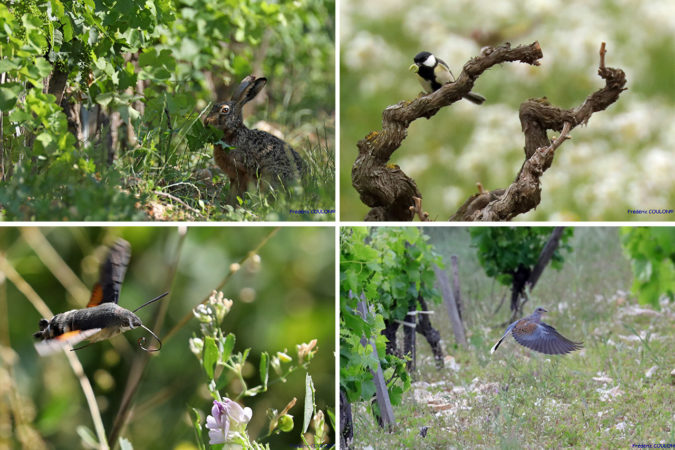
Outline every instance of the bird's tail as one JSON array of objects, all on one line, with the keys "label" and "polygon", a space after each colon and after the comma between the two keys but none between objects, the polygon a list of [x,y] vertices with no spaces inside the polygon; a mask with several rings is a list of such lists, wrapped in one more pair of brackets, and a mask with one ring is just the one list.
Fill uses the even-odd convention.
[{"label": "bird's tail", "polygon": [[482,96],[479,94],[472,92],[467,93],[464,97],[462,97],[470,101],[475,104],[480,105],[486,101],[486,98]]}]

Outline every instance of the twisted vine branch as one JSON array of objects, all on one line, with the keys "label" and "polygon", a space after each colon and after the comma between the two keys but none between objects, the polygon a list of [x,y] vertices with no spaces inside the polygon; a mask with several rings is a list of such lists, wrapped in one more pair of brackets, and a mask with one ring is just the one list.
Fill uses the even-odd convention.
[{"label": "twisted vine branch", "polygon": [[[421,195],[414,180],[406,175],[399,166],[387,163],[393,153],[407,136],[407,129],[414,120],[433,117],[441,108],[458,101],[472,89],[477,78],[486,70],[497,64],[516,61],[537,66],[543,54],[537,41],[532,44],[512,49],[509,43],[495,48],[485,48],[481,54],[467,62],[457,80],[428,95],[387,107],[383,112],[383,126],[381,132],[373,131],[358,143],[359,154],[352,168],[352,184],[359,193],[362,202],[371,208],[364,220],[411,221],[415,216],[428,217],[426,213],[421,213]],[[616,101],[625,87],[626,79],[623,70],[604,67],[605,43],[601,43],[600,62],[598,73],[606,82],[605,87],[589,95],[580,106],[568,110],[553,106],[545,99],[529,99],[521,104],[519,113],[523,132],[525,136],[525,160],[514,182],[508,188],[489,191],[480,190],[469,198],[449,220],[486,221],[509,220],[536,207],[541,199],[540,177],[551,166],[556,149],[568,138],[569,131],[578,125],[587,123],[594,112],[603,110]],[[560,137],[552,142],[547,135],[548,129],[561,132]]]}]

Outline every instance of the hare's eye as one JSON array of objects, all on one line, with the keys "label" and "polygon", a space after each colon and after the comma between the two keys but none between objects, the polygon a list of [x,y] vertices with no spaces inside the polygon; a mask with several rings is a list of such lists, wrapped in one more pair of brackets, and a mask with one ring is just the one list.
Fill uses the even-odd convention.
[{"label": "hare's eye", "polygon": [[230,108],[229,105],[223,105],[221,108],[220,112],[223,114],[228,114],[230,112]]}]

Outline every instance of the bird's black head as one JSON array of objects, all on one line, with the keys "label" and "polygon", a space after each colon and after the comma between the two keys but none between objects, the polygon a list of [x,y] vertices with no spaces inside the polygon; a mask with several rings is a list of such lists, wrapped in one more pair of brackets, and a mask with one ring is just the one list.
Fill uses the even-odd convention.
[{"label": "bird's black head", "polygon": [[422,65],[432,54],[430,52],[426,51],[422,51],[417,54],[414,58],[414,62],[418,65]]}]

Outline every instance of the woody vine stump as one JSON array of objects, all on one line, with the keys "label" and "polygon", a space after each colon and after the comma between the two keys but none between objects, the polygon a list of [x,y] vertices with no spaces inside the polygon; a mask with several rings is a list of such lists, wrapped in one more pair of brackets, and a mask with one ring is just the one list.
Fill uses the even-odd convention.
[{"label": "woody vine stump", "polygon": [[[507,43],[498,47],[487,47],[476,57],[467,62],[457,80],[428,95],[387,107],[383,112],[383,130],[371,132],[357,144],[359,152],[352,168],[352,184],[359,194],[362,202],[371,208],[365,217],[366,221],[412,221],[416,215],[422,220],[428,220],[429,215],[422,210],[422,195],[413,179],[406,175],[399,166],[389,163],[391,156],[400,146],[407,135],[407,129],[414,120],[433,117],[440,109],[460,100],[471,91],[477,78],[488,69],[497,64],[516,61],[537,66],[543,54],[538,41],[529,45],[513,48]],[[586,124],[594,112],[602,111],[618,100],[620,93],[625,90],[626,78],[623,70],[605,67],[605,42],[600,49],[599,76],[605,80],[605,86],[590,95],[577,108],[565,109],[552,105],[545,99],[528,99],[521,104],[519,113],[522,129],[525,136],[525,160],[513,183],[508,188],[485,191],[479,184],[479,192],[469,197],[449,219],[455,221],[506,221],[535,208],[541,201],[541,175],[551,167],[556,149],[569,137],[569,132],[580,124]],[[548,129],[562,133],[553,141],[547,136]]]}]

